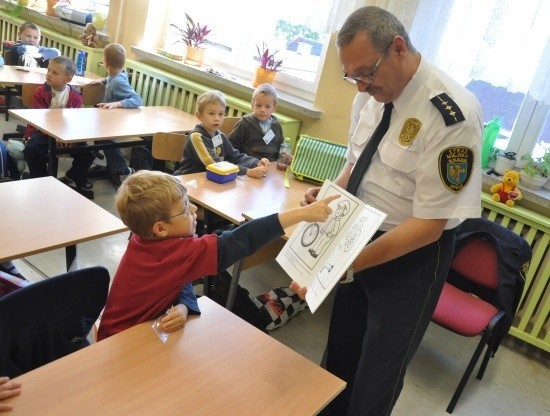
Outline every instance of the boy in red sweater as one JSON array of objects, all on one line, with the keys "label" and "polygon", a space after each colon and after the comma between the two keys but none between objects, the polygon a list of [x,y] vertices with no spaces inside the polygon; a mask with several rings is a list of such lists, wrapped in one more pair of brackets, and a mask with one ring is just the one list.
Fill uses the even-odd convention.
[{"label": "boy in red sweater", "polygon": [[283,229],[302,221],[324,222],[332,211],[328,204],[339,196],[332,196],[305,207],[300,207],[247,222],[231,231],[225,231],[221,235],[211,234],[195,237],[197,207],[189,202],[185,188],[178,178],[161,172],[143,170],[126,178],[116,194],[116,207],[122,220],[133,233],[113,281],[98,332],[98,341],[142,322],[154,319],[162,315],[168,310],[168,314],[162,320],[162,330],[167,333],[183,328],[187,317],[187,308],[183,305],[171,306],[178,301],[183,286],[204,276],[217,274],[239,260],[252,254],[269,242],[283,235]]}]

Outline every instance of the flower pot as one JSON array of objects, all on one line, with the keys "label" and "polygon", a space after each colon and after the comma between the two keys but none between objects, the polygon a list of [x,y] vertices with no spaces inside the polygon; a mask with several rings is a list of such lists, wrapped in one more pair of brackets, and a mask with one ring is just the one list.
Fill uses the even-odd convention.
[{"label": "flower pot", "polygon": [[257,87],[257,86],[265,83],[269,84],[273,83],[277,71],[267,70],[263,68],[259,67],[256,70],[256,75],[254,80],[253,81],[253,87]]},{"label": "flower pot", "polygon": [[522,185],[528,187],[532,189],[539,189],[546,183],[547,179],[546,177],[538,175],[534,176],[530,176],[525,173],[522,169],[520,181],[520,185]]},{"label": "flower pot", "polygon": [[503,156],[500,155],[496,157],[496,159],[494,169],[494,171],[500,175],[505,175],[503,174],[507,171],[506,170],[514,169],[516,162],[516,160],[511,160]]},{"label": "flower pot", "polygon": [[198,66],[202,66],[205,50],[204,48],[197,48],[189,46],[187,46],[187,50],[184,62],[189,65]]},{"label": "flower pot", "polygon": [[[58,1],[59,0],[47,0],[47,4],[46,15],[51,16],[57,16],[55,12],[55,7]],[[101,30],[97,27],[96,25],[96,29]]]}]

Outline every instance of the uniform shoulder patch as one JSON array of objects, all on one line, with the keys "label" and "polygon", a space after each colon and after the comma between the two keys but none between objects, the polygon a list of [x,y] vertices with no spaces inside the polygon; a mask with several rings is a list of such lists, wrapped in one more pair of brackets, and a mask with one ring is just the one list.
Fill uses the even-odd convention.
[{"label": "uniform shoulder patch", "polygon": [[430,99],[432,103],[442,115],[446,126],[449,126],[454,124],[465,120],[464,116],[457,104],[445,93],[442,93]]},{"label": "uniform shoulder patch", "polygon": [[462,146],[445,148],[439,155],[439,173],[442,181],[446,188],[455,193],[460,192],[467,184],[471,176],[473,165],[474,157],[472,149]]}]

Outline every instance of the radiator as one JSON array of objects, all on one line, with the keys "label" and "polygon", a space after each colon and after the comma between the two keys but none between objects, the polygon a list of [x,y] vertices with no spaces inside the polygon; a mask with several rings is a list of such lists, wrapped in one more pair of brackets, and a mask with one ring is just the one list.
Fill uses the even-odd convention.
[{"label": "radiator", "polygon": [[544,350],[550,352],[550,251],[549,247],[550,237],[550,223],[547,217],[533,212],[517,205],[511,208],[501,203],[493,201],[490,195],[483,193],[482,198],[483,216],[504,226],[521,236],[531,245],[533,252],[532,259],[528,270],[523,294],[512,326],[509,332],[512,335]]}]

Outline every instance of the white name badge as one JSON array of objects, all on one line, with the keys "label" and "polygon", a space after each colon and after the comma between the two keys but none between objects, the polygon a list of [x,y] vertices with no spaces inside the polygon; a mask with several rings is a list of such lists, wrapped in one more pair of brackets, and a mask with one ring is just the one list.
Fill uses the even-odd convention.
[{"label": "white name badge", "polygon": [[275,135],[271,129],[263,136],[264,143],[269,144],[271,141],[275,136]]},{"label": "white name badge", "polygon": [[214,147],[218,147],[222,145],[222,138],[220,134],[216,134],[212,139],[212,142]]}]

